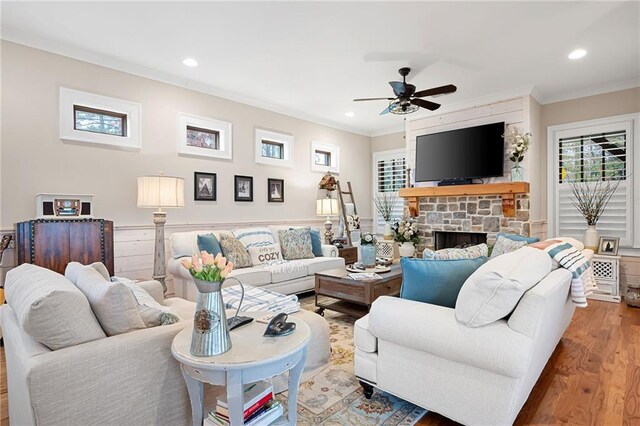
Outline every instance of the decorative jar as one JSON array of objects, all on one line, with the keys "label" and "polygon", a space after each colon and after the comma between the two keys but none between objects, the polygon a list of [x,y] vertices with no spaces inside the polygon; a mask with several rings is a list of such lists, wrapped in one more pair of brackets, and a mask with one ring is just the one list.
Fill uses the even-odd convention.
[{"label": "decorative jar", "polygon": [[415,254],[415,246],[413,242],[403,242],[399,247],[399,253],[401,257],[413,257]]},{"label": "decorative jar", "polygon": [[375,267],[376,263],[376,246],[373,244],[361,244],[361,260],[362,264],[366,267]]},{"label": "decorative jar", "polygon": [[384,240],[392,240],[393,238],[393,231],[391,227],[391,225],[389,221],[388,220],[385,224],[384,228],[383,235]]},{"label": "decorative jar", "polygon": [[640,283],[628,283],[628,287],[625,296],[625,300],[628,306],[640,308]]},{"label": "decorative jar", "polygon": [[583,238],[583,243],[586,249],[592,249],[596,254],[598,250],[599,238],[599,234],[596,229],[595,225],[588,225]]},{"label": "decorative jar", "polygon": [[224,304],[221,291],[222,282],[201,280],[194,277],[195,284],[198,290],[190,351],[191,355],[196,356],[212,356],[219,355],[226,352],[231,349],[231,341],[228,328]]}]

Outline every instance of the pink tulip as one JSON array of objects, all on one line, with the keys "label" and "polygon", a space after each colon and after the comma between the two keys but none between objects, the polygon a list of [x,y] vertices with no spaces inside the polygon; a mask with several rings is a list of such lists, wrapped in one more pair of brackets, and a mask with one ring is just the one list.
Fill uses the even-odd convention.
[{"label": "pink tulip", "polygon": [[201,256],[202,254],[202,261],[203,265],[207,265],[210,266],[215,264],[214,258],[213,255],[212,255],[205,251],[202,251]]},{"label": "pink tulip", "polygon": [[233,270],[234,266],[233,262],[229,261],[227,265],[227,267],[231,270],[229,271]]},{"label": "pink tulip", "polygon": [[216,265],[218,264],[222,257],[222,255],[219,251],[216,256],[214,260]]},{"label": "pink tulip", "polygon": [[217,263],[217,267],[220,269],[224,269],[227,264],[227,260],[225,257],[221,257],[218,261]]},{"label": "pink tulip", "polygon": [[182,266],[186,269],[189,270],[192,268],[192,264],[191,260],[187,259],[183,259],[181,262]]},{"label": "pink tulip", "polygon": [[201,260],[197,257],[194,256],[195,261],[193,261],[193,268],[196,272],[200,272],[203,270],[203,266]]},{"label": "pink tulip", "polygon": [[220,275],[222,278],[226,278],[232,270],[233,268],[232,263],[228,263],[225,268],[221,271]]}]

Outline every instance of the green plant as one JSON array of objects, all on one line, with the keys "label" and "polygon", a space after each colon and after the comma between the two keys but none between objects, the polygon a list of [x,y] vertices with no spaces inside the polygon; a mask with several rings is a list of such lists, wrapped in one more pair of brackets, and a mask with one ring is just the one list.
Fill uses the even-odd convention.
[{"label": "green plant", "polygon": [[385,222],[388,222],[392,219],[392,215],[395,208],[399,201],[399,200],[395,193],[391,192],[382,192],[373,197],[374,204],[378,212]]}]

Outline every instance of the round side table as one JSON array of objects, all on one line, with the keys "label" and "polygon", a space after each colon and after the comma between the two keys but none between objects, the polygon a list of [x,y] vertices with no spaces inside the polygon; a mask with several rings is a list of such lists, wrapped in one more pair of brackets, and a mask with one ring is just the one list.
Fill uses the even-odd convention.
[{"label": "round side table", "polygon": [[[191,403],[193,426],[202,426],[204,413],[204,383],[222,386],[226,385],[227,399],[231,426],[243,425],[243,385],[272,377],[289,371],[288,412],[288,419],[278,419],[295,426],[297,418],[297,399],[300,381],[307,355],[307,347],[310,337],[310,329],[304,321],[289,316],[288,321],[296,322],[296,330],[290,336],[274,337],[262,337],[267,324],[254,322],[231,331],[232,348],[224,354],[210,357],[197,357],[190,354],[192,327],[186,328],[177,334],[172,343],[171,351],[174,358],[180,362],[183,376],[187,386]],[[264,311],[255,313],[242,313],[242,315],[257,318],[264,316]]]}]

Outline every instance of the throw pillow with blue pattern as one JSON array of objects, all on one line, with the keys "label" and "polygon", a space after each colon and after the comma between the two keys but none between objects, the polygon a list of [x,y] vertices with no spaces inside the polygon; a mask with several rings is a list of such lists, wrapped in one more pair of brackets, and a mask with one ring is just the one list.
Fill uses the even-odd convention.
[{"label": "throw pillow with blue pattern", "polygon": [[527,245],[528,244],[526,240],[518,241],[507,238],[503,236],[499,236],[496,241],[495,245],[493,247],[490,257],[492,259],[501,255],[504,254],[513,252]]},{"label": "throw pillow with blue pattern", "polygon": [[310,228],[302,228],[285,230],[281,230],[278,232],[280,243],[280,247],[285,260],[290,260],[314,258]]},{"label": "throw pillow with blue pattern", "polygon": [[488,246],[484,243],[464,248],[448,248],[435,251],[425,248],[423,252],[423,259],[442,260],[474,259],[477,259],[481,257],[488,257]]}]

